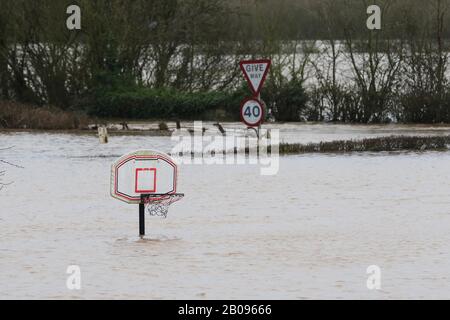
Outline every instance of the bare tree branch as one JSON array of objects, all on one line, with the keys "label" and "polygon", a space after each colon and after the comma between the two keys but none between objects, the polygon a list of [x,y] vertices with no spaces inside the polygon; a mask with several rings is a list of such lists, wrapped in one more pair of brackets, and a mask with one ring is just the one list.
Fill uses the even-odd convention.
[{"label": "bare tree branch", "polygon": [[18,168],[23,169],[24,167],[11,163],[7,161],[3,160],[0,159],[0,163],[1,163],[11,166]]},{"label": "bare tree branch", "polygon": [[[3,182],[2,178],[5,177],[6,173],[6,170],[3,170],[1,167],[0,169],[0,191],[4,189],[7,186],[11,185],[14,182],[7,182],[9,183]],[[5,160],[0,159],[0,164],[2,164],[13,167],[23,169],[24,167],[14,164]],[[5,148],[0,148],[0,152],[3,151],[12,149],[14,147],[9,147]]]}]

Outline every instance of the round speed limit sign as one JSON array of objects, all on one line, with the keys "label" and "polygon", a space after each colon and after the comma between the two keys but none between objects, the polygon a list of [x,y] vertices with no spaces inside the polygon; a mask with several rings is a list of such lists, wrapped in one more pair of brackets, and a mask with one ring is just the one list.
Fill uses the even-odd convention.
[{"label": "round speed limit sign", "polygon": [[265,115],[264,108],[261,102],[254,98],[249,98],[244,100],[241,107],[241,118],[244,123],[250,127],[257,127],[263,122]]}]

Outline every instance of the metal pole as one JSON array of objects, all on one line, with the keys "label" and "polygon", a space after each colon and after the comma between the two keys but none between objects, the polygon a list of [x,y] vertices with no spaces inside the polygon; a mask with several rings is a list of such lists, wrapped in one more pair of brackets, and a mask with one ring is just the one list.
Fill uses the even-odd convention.
[{"label": "metal pole", "polygon": [[145,205],[144,203],[140,203],[139,206],[139,228],[140,236],[142,239],[145,235]]},{"label": "metal pole", "polygon": [[[258,139],[257,142],[257,156],[259,159],[260,151],[260,140],[261,128],[262,128],[261,124],[259,124],[257,134],[258,137],[256,138]],[[264,108],[264,104],[263,106],[261,100],[261,95],[259,92],[258,97],[258,99],[260,102],[263,108]],[[263,112],[265,111],[264,109]],[[264,119],[263,120],[264,122]]]}]

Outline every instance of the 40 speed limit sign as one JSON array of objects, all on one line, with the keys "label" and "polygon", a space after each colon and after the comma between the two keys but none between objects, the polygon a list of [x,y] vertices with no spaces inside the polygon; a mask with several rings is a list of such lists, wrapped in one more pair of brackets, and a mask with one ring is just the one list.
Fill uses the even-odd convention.
[{"label": "40 speed limit sign", "polygon": [[249,127],[257,127],[261,125],[264,119],[265,115],[265,111],[262,102],[255,98],[248,98],[242,102],[241,109],[241,118],[244,123]]}]

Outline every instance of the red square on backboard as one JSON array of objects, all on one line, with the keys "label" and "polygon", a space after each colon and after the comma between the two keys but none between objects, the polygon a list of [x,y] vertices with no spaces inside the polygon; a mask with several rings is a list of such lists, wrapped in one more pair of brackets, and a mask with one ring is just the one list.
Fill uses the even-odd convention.
[{"label": "red square on backboard", "polygon": [[157,177],[157,172],[156,168],[138,168],[140,169],[136,169],[135,186],[135,192],[139,194],[144,194],[149,193],[147,194],[155,193],[157,189],[156,185]]}]

